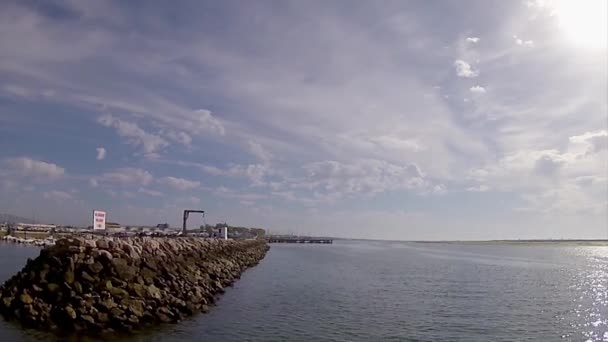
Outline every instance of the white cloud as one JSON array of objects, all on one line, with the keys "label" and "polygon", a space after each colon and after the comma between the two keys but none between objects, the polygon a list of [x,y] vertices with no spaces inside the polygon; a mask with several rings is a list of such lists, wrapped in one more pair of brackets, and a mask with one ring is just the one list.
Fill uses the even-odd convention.
[{"label": "white cloud", "polygon": [[478,76],[479,75],[479,71],[475,70],[473,70],[470,64],[463,60],[457,60],[453,62],[454,68],[455,66],[457,76],[462,77],[469,78],[473,78]]},{"label": "white cloud", "polygon": [[242,201],[258,201],[267,198],[267,196],[263,194],[254,193],[250,192],[242,192],[227,188],[227,187],[221,186],[214,189],[214,193],[222,197],[234,199]]},{"label": "white cloud", "polygon": [[464,40],[468,43],[478,43],[480,40],[480,38],[476,37],[468,37]]},{"label": "white cloud", "polygon": [[49,191],[43,193],[43,198],[44,198],[48,200],[60,201],[64,201],[73,199],[73,196],[69,193],[61,191]]},{"label": "white cloud", "polygon": [[38,181],[52,181],[61,178],[65,173],[65,169],[55,164],[37,160],[26,157],[15,158],[6,160],[5,163],[13,175],[20,177],[28,177]]},{"label": "white cloud", "polygon": [[138,192],[144,194],[152,196],[159,197],[163,195],[163,193],[159,191],[149,189],[140,187],[138,190]]},{"label": "white cloud", "polygon": [[234,165],[229,168],[227,172],[228,175],[239,177],[245,177],[249,179],[252,186],[260,186],[265,185],[264,178],[272,173],[270,169],[266,166],[261,164],[250,164],[246,166],[240,165]]},{"label": "white cloud", "polygon": [[221,136],[225,135],[225,129],[223,125],[219,120],[215,118],[209,110],[203,109],[198,110],[194,111],[194,115],[197,119],[196,120],[198,124],[198,128],[204,130],[212,132],[217,134]]},{"label": "white cloud", "polygon": [[591,153],[600,151],[608,149],[608,131],[604,130],[600,130],[592,132],[587,132],[581,135],[569,137],[569,143],[580,145],[586,149],[586,153]]},{"label": "white cloud", "polygon": [[534,42],[531,40],[523,40],[517,37],[518,36],[513,36],[514,39],[516,44],[520,46],[528,47],[532,47],[534,46]]},{"label": "white cloud", "polygon": [[445,185],[443,184],[438,184],[434,186],[432,190],[432,193],[438,195],[442,195],[446,193],[447,193],[447,189]]},{"label": "white cloud", "polygon": [[130,185],[148,185],[153,181],[154,177],[147,171],[142,169],[134,168],[126,167],[128,168],[120,168],[110,172],[104,174],[97,178],[92,180],[97,184],[100,182],[127,186]]},{"label": "white cloud", "polygon": [[489,190],[489,188],[487,185],[481,184],[482,185],[467,188],[466,191],[473,192],[485,192]]},{"label": "white cloud", "polygon": [[[605,161],[608,157],[608,151],[605,147],[607,133],[603,130],[572,136],[568,139],[568,145],[562,150],[553,149],[535,150],[529,149],[512,152],[481,169],[472,170],[468,178],[479,183],[479,190],[483,186],[490,186],[498,191],[518,193],[525,204],[520,210],[531,211],[546,214],[570,214],[591,213],[598,214],[606,211],[606,192],[608,188],[606,182],[606,165]],[[472,187],[466,190],[475,191],[476,187]]]},{"label": "white cloud", "polygon": [[403,150],[415,152],[426,149],[422,145],[418,140],[414,139],[401,138],[396,136],[390,135],[384,135],[383,136],[373,137],[369,140],[386,149]]},{"label": "white cloud", "polygon": [[248,145],[250,152],[260,160],[264,162],[268,162],[272,158],[272,154],[264,148],[258,143],[254,141],[250,141],[249,140]]},{"label": "white cloud", "polygon": [[421,189],[429,185],[420,169],[415,164],[397,165],[380,160],[366,159],[350,163],[344,163],[333,161],[314,162],[303,166],[308,174],[303,180],[292,185],[297,188],[306,188],[319,191],[337,196],[341,196],[349,194],[373,194],[388,191],[408,189]]},{"label": "white cloud", "polygon": [[101,125],[114,128],[119,136],[127,138],[128,143],[135,146],[141,147],[144,153],[152,155],[163,148],[168,146],[169,144],[165,139],[157,135],[151,134],[143,130],[135,123],[125,121],[115,118],[111,115],[105,115],[98,118],[98,121]]},{"label": "white cloud", "polygon": [[474,94],[482,94],[486,92],[486,89],[484,87],[477,85],[472,87],[471,86],[470,91]]},{"label": "white cloud", "polygon": [[158,179],[158,182],[165,185],[177,190],[183,191],[190,190],[200,187],[200,182],[181,178],[174,177],[168,176],[170,177],[165,177]]},{"label": "white cloud", "polygon": [[89,185],[94,188],[98,187],[98,185],[99,185],[97,180],[93,178],[92,178],[90,179],[89,180]]},{"label": "white cloud", "polygon": [[192,137],[188,134],[182,131],[179,131],[169,130],[166,134],[167,137],[172,140],[183,145],[189,146],[192,142]]},{"label": "white cloud", "polygon": [[99,160],[103,160],[106,156],[106,149],[102,147],[99,147],[97,148],[96,149],[97,154],[96,159]]},{"label": "white cloud", "polygon": [[200,165],[200,169],[204,172],[215,176],[226,174],[226,171],[214,166],[204,165]]}]

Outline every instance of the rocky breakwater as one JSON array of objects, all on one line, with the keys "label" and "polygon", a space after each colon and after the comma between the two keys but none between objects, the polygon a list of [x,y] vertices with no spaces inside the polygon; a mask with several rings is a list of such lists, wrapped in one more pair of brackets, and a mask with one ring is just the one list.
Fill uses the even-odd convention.
[{"label": "rocky breakwater", "polygon": [[134,238],[126,240],[104,240],[63,239],[57,241],[56,245],[42,250],[39,257],[33,260],[29,259],[25,267],[0,288],[0,312],[6,319],[16,321],[25,326],[62,333],[67,332],[94,334],[109,332],[126,332],[161,323],[175,323],[187,316],[206,311],[225,287],[233,283],[246,268],[256,265],[264,256],[269,246],[262,240],[234,241],[208,240],[193,238]]}]

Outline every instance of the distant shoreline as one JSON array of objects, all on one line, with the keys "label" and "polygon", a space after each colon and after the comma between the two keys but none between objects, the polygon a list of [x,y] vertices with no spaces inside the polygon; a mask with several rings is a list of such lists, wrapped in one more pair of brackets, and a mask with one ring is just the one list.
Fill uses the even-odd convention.
[{"label": "distant shoreline", "polygon": [[416,243],[432,243],[455,244],[471,244],[494,245],[568,245],[591,246],[608,246],[608,240],[602,239],[566,239],[560,240],[538,239],[531,239],[529,240],[468,240],[470,241],[465,240],[459,241],[455,240],[449,241],[409,241]]},{"label": "distant shoreline", "polygon": [[530,239],[512,240],[508,239],[502,240],[390,240],[368,239],[358,239],[342,238],[332,237],[336,241],[344,240],[349,241],[364,241],[393,242],[398,242],[424,244],[456,244],[479,245],[558,245],[569,245],[592,246],[608,246],[608,239]]}]

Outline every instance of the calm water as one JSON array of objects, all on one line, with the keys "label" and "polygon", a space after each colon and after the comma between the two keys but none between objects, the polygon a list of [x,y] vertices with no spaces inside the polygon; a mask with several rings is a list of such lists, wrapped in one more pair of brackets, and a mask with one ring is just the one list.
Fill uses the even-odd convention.
[{"label": "calm water", "polygon": [[[388,242],[338,242],[333,245],[273,245],[267,256],[261,264],[245,273],[240,281],[224,295],[210,313],[130,339],[138,341],[355,341],[608,341],[608,247],[419,244]],[[21,267],[27,257],[38,253],[35,248],[0,244],[0,278],[5,279]],[[23,332],[4,322],[0,322],[0,338],[13,341],[35,339],[41,336]]]}]

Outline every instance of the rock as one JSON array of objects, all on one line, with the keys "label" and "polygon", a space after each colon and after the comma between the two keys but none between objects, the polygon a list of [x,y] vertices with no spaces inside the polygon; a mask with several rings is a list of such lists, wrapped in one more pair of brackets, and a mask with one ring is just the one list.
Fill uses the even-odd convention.
[{"label": "rock", "polygon": [[48,273],[48,269],[44,268],[43,269],[39,271],[39,278],[41,283],[45,283],[46,281],[46,276]]},{"label": "rock", "polygon": [[110,292],[112,296],[121,298],[129,295],[127,291],[123,289],[115,287],[113,287],[108,291]]},{"label": "rock", "polygon": [[76,292],[80,294],[83,292],[83,289],[81,284],[77,281],[75,281],[73,285]]},{"label": "rock", "polygon": [[99,305],[107,311],[112,311],[110,310],[114,308],[118,305],[110,298],[104,300],[99,302]]},{"label": "rock", "polygon": [[154,285],[149,285],[147,288],[147,294],[149,297],[150,298],[157,299],[161,299],[162,296],[160,290]]},{"label": "rock", "polygon": [[112,258],[112,265],[117,274],[120,279],[128,282],[133,279],[136,275],[137,269],[133,267],[128,265],[126,260],[121,258]]},{"label": "rock", "polygon": [[77,247],[84,246],[84,240],[79,238],[71,238],[73,239],[68,239],[68,242],[70,246],[75,246]]},{"label": "rock", "polygon": [[134,324],[134,325],[139,323],[139,318],[134,315],[130,315],[128,319],[128,322],[132,324]]},{"label": "rock", "polygon": [[70,306],[69,305],[65,307],[65,311],[68,317],[72,319],[76,319],[77,315],[76,311]]},{"label": "rock", "polygon": [[64,281],[68,283],[68,284],[72,284],[74,281],[74,272],[70,270],[64,273],[64,278],[63,276]]},{"label": "rock", "polygon": [[143,283],[149,285],[154,284],[154,281],[157,277],[156,273],[155,273],[150,270],[146,268],[145,268],[140,272],[141,274],[141,276]]},{"label": "rock", "polygon": [[140,300],[127,299],[120,303],[125,306],[132,314],[139,318],[143,316],[144,312],[144,302]]},{"label": "rock", "polygon": [[47,286],[47,290],[51,293],[55,293],[61,287],[57,284],[53,283],[48,283]]},{"label": "rock", "polygon": [[84,252],[84,247],[74,246],[73,245],[68,247],[69,251],[73,253],[79,253]]},{"label": "rock", "polygon": [[129,285],[129,289],[138,297],[142,297],[141,298],[145,297],[147,292],[145,288],[141,284],[137,283],[135,283]]},{"label": "rock", "polygon": [[3,297],[2,299],[3,303],[6,308],[10,308],[14,299],[13,297]]},{"label": "rock", "polygon": [[156,315],[159,321],[163,322],[164,323],[171,323],[172,321],[172,319],[168,316],[162,313],[157,313]]},{"label": "rock", "polygon": [[95,262],[89,265],[89,270],[94,273],[96,274],[101,272],[103,269],[104,268],[102,264],[98,262]]},{"label": "rock", "polygon": [[91,324],[96,324],[96,323],[92,316],[88,315],[81,315],[80,318],[85,321]]},{"label": "rock", "polygon": [[81,274],[82,279],[90,283],[96,282],[95,281],[95,279],[85,271],[82,271],[82,276]]},{"label": "rock", "polygon": [[109,318],[107,313],[99,312],[97,314],[97,321],[101,323],[105,323],[109,321]]},{"label": "rock", "polygon": [[96,241],[96,247],[102,249],[108,249],[109,247],[108,241],[104,239],[100,239]]},{"label": "rock", "polygon": [[83,332],[124,331],[141,328],[145,324],[163,322],[176,323],[186,316],[210,309],[206,304],[212,303],[221,289],[235,281],[245,269],[258,263],[268,249],[264,241],[208,241],[196,238],[165,239],[133,238],[114,241],[103,239],[93,240],[77,239],[61,240],[54,246],[43,250],[38,258],[27,262],[23,270],[7,281],[0,289],[0,312],[7,320],[14,320],[33,327]]},{"label": "rock", "polygon": [[19,298],[23,304],[32,304],[34,301],[31,296],[26,293],[23,293]]},{"label": "rock", "polygon": [[109,251],[105,250],[98,250],[99,257],[100,259],[108,261],[112,261],[113,257],[111,253]]},{"label": "rock", "polygon": [[124,311],[116,307],[112,309],[110,313],[113,318],[119,321],[124,321],[128,318],[125,315]]}]

